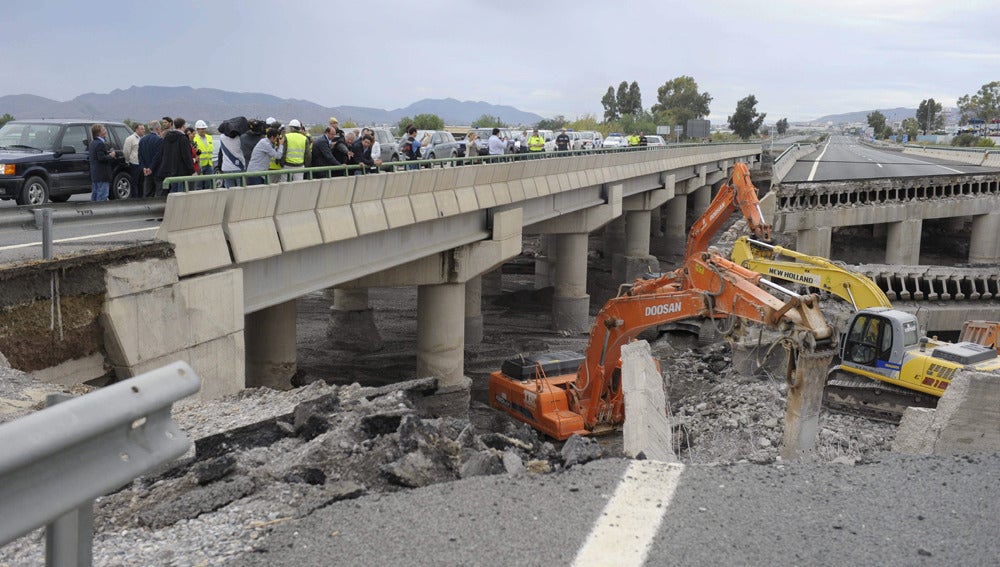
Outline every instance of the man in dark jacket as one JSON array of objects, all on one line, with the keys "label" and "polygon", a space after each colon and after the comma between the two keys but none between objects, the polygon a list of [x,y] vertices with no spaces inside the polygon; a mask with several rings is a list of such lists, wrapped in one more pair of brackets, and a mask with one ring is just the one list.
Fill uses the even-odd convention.
[{"label": "man in dark jacket", "polygon": [[[332,152],[332,146],[334,135],[334,129],[331,127],[326,127],[324,135],[315,139],[312,145],[311,167],[325,167],[341,165],[334,156]],[[315,177],[329,177],[329,172],[316,172]]]},{"label": "man in dark jacket", "polygon": [[106,143],[107,133],[104,124],[93,124],[92,129],[92,138],[88,150],[89,167],[92,184],[91,201],[107,201],[109,196],[109,190],[111,178],[110,165],[116,154],[114,149],[109,150]]},{"label": "man in dark jacket", "polygon": [[[353,154],[345,140],[344,134],[343,130],[338,129],[334,135],[332,142],[332,152],[334,157],[338,164],[350,164]],[[332,176],[347,176],[347,171],[335,171]]]},{"label": "man in dark jacket", "polygon": [[153,197],[156,193],[156,188],[154,172],[154,165],[158,159],[162,144],[162,127],[159,120],[149,121],[148,132],[139,142],[138,150],[139,164],[142,171],[142,176],[143,184],[141,188],[141,197],[146,198]]},{"label": "man in dark jacket", "polygon": [[[195,173],[190,140],[183,130],[186,123],[183,118],[178,117],[173,120],[174,128],[164,134],[160,157],[156,165],[154,176],[156,180],[156,196],[166,195],[166,191],[162,188],[163,182],[167,177],[189,176]],[[168,192],[182,191],[183,183],[172,183]]]}]

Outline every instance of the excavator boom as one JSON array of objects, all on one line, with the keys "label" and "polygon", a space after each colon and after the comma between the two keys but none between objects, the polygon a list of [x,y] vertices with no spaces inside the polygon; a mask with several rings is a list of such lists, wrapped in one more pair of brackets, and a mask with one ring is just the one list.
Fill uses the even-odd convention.
[{"label": "excavator boom", "polygon": [[764,240],[771,240],[771,227],[764,219],[759,204],[756,187],[751,182],[749,170],[745,163],[737,162],[734,166],[732,175],[729,181],[721,186],[717,194],[704,214],[696,220],[689,232],[686,249],[685,258],[692,258],[707,250],[708,244],[734,212],[739,208],[755,236]]},{"label": "excavator boom", "polygon": [[[868,277],[837,265],[824,258],[805,254],[789,249],[750,239],[742,235],[734,245],[731,257],[734,262],[754,272],[771,277],[805,285],[826,291],[839,297],[853,306],[856,311],[871,307],[892,307],[890,302],[883,291]],[[796,261],[780,260],[783,256]]]}]

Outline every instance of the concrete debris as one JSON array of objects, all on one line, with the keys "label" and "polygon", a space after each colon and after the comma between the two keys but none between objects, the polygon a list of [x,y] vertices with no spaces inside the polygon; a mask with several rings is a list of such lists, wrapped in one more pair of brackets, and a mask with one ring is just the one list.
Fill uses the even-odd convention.
[{"label": "concrete debris", "polygon": [[943,454],[1000,451],[1000,374],[960,370],[953,375],[951,382],[935,408],[907,408],[892,446],[893,451],[911,454]]},{"label": "concrete debris", "polygon": [[621,350],[622,354],[622,380],[626,413],[626,417],[623,427],[624,450],[626,455],[634,457],[641,453],[646,458],[666,462],[677,461],[671,446],[671,435],[670,422],[665,413],[666,403],[663,380],[652,356],[648,342],[641,340],[623,346]]},{"label": "concrete debris", "polygon": [[578,464],[583,464],[601,458],[603,454],[601,447],[595,439],[574,434],[565,443],[560,454],[567,469]]},{"label": "concrete debris", "polygon": [[245,476],[197,488],[180,494],[175,498],[165,500],[139,513],[138,520],[141,526],[153,529],[157,529],[171,525],[181,520],[192,519],[204,513],[211,512],[248,495],[254,491],[255,485],[252,479]]}]

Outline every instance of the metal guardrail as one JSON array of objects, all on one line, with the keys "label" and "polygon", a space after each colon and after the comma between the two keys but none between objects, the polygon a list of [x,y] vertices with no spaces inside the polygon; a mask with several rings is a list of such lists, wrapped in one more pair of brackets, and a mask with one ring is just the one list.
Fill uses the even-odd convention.
[{"label": "metal guardrail", "polygon": [[172,403],[198,391],[201,381],[188,363],[176,362],[161,368],[44,409],[0,426],[0,547],[38,527],[46,526],[47,565],[91,565],[92,554],[93,499],[120,487],[160,465],[183,455],[190,447],[191,442],[170,418]]},{"label": "metal guardrail", "polygon": [[53,222],[59,224],[89,222],[97,218],[133,219],[152,218],[159,218],[163,216],[166,202],[166,198],[155,198],[153,199],[133,199],[93,202],[48,203],[39,205],[12,207],[0,209],[0,228],[21,228],[27,230],[36,230],[40,228],[36,222],[36,211],[50,209]]},{"label": "metal guardrail", "polygon": [[794,143],[785,149],[778,157],[774,159],[773,164],[776,164],[789,153],[794,150],[798,150],[801,144],[798,143]]}]

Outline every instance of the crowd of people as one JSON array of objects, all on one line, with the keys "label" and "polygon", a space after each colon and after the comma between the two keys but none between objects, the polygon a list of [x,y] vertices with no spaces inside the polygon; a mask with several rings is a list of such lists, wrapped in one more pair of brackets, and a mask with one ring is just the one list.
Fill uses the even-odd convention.
[{"label": "crowd of people", "polygon": [[[293,119],[285,126],[272,117],[263,121],[238,117],[223,121],[219,126],[218,141],[209,133],[206,122],[198,119],[192,128],[182,117],[165,117],[134,126],[134,131],[125,141],[121,151],[130,168],[132,176],[131,198],[147,198],[184,190],[185,183],[173,183],[164,188],[166,178],[215,174],[235,174],[220,180],[221,186],[252,185],[277,182],[282,175],[300,181],[304,174],[301,170],[278,175],[279,170],[312,167],[354,166],[338,170],[327,170],[316,173],[314,177],[378,172],[382,164],[380,144],[370,128],[342,130],[337,119],[332,116],[322,135],[310,137],[299,120]],[[92,200],[108,200],[110,181],[110,163],[118,152],[109,146],[104,125],[94,124],[88,154],[91,164]],[[404,161],[421,159],[421,147],[428,144],[429,134],[418,140],[416,127],[410,123],[400,141],[399,152]],[[518,140],[515,151],[531,153],[544,152],[545,140],[535,128],[529,136],[526,130]],[[500,137],[500,128],[494,128],[484,148],[491,156],[509,153],[507,139]],[[474,131],[466,135],[466,156],[474,157],[482,153]],[[564,128],[555,138],[556,151],[570,150],[570,139]],[[216,186],[213,180],[188,182],[187,190],[207,189]],[[640,134],[629,137],[629,145],[644,145],[645,137]]]}]

